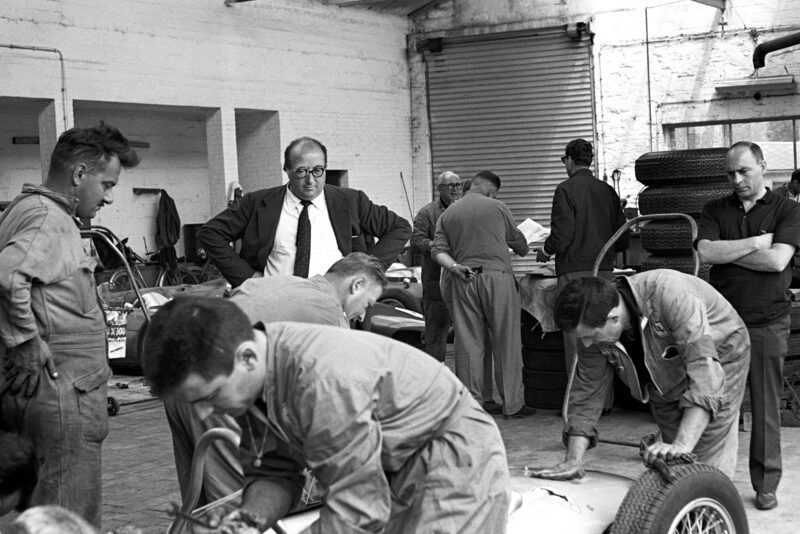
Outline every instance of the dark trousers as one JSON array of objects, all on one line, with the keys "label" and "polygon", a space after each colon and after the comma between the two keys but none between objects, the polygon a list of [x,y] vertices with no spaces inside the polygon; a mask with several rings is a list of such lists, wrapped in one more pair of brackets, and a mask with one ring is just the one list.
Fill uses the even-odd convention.
[{"label": "dark trousers", "polygon": [[425,323],[425,351],[438,361],[445,362],[446,344],[451,322],[450,313],[447,306],[443,300],[423,298],[421,302]]},{"label": "dark trousers", "polygon": [[782,319],[764,327],[748,327],[751,343],[751,359],[749,379],[752,415],[752,428],[749,461],[750,477],[753,488],[758,492],[776,492],[782,473],[781,444],[780,438],[781,430],[780,405],[783,385],[783,365],[787,350],[787,342],[790,326],[790,319],[788,315]]}]

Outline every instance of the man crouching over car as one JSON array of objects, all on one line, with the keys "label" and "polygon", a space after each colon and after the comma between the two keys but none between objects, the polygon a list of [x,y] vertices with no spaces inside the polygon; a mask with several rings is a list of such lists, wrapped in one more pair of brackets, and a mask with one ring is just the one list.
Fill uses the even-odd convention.
[{"label": "man crouching over car", "polygon": [[574,333],[579,341],[578,356],[567,395],[566,425],[563,436],[567,449],[565,461],[551,468],[537,470],[531,474],[544,478],[563,479],[580,478],[583,474],[582,461],[585,451],[597,442],[596,424],[616,371],[637,400],[648,403],[663,439],[648,446],[642,457],[647,465],[659,459],[669,460],[693,452],[699,461],[718,468],[730,477],[734,476],[738,446],[738,414],[744,393],[750,358],[750,342],[745,325],[731,305],[711,286],[697,277],[664,268],[610,281],[592,277],[571,281],[556,299],[555,318],[562,331]]},{"label": "man crouching over car", "polygon": [[505,533],[509,502],[509,475],[503,443],[495,423],[447,368],[413,347],[375,334],[319,325],[283,322],[252,325],[243,311],[230,301],[216,298],[182,297],[168,303],[154,315],[145,335],[142,366],[156,396],[173,397],[193,404],[201,418],[215,411],[237,415],[243,433],[240,453],[245,476],[242,508],[260,515],[259,528],[273,525],[298,501],[303,482],[302,467],[309,467],[326,492],[319,519],[305,532],[330,534],[373,532],[404,533],[418,532]]}]

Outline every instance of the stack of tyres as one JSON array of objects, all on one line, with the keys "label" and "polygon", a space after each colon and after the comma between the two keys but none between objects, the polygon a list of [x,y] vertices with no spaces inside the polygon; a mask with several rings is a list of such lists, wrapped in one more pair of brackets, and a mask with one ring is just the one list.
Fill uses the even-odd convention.
[{"label": "stack of tyres", "polygon": [[[645,153],[636,160],[635,169],[637,181],[647,186],[640,194],[638,200],[639,212],[643,215],[663,213],[680,213],[688,215],[698,220],[704,205],[708,202],[731,194],[731,188],[727,180],[725,161],[727,148],[706,148]],[[651,221],[641,227],[642,247],[650,253],[642,261],[642,271],[668,267],[683,272],[692,273],[694,268],[690,223],[683,219]],[[708,281],[709,266],[702,263],[698,275]]]},{"label": "stack of tyres", "polygon": [[522,309],[521,325],[524,397],[526,405],[541,409],[561,410],[568,380],[562,332],[558,331],[545,333],[542,329],[540,323],[527,312]]},{"label": "stack of tyres", "polygon": [[788,340],[787,362],[790,360],[795,360],[800,362],[800,302],[793,302],[791,303],[790,316],[790,334]]}]

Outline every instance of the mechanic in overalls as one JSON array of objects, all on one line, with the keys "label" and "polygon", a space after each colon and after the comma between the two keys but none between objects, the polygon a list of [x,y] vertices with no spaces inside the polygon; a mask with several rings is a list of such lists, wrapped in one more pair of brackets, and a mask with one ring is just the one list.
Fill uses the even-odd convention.
[{"label": "mechanic in overalls", "polygon": [[91,220],[104,205],[114,202],[112,191],[119,181],[121,169],[136,167],[140,158],[117,128],[102,124],[94,127],[69,129],[58,138],[44,185],[25,184],[21,193],[0,216],[0,353],[0,399],[2,403],[1,427],[24,434],[33,442],[39,463],[38,480],[30,499],[31,506],[54,503],[80,515],[98,529],[101,523],[101,445],[107,434],[107,381],[111,373],[107,363],[106,322],[98,300],[94,277],[95,259],[84,247],[77,219]]},{"label": "mechanic in overalls", "polygon": [[202,418],[216,411],[239,416],[243,429],[241,453],[245,477],[241,507],[262,516],[258,528],[274,524],[301,498],[301,467],[309,467],[326,492],[319,518],[306,532],[331,534],[372,532],[401,533],[419,532],[502,533],[506,531],[509,503],[509,475],[503,442],[496,424],[446,366],[407,344],[376,334],[329,326],[288,322],[257,324],[254,328],[245,313],[229,300],[212,298],[180,297],[166,304],[153,316],[144,341],[143,368],[154,394],[162,398],[174,397],[193,404]]},{"label": "mechanic in overalls", "polygon": [[634,398],[649,405],[662,436],[644,450],[643,459],[647,465],[659,459],[670,460],[692,452],[698,461],[718,468],[731,478],[735,473],[738,446],[738,415],[745,388],[750,358],[750,342],[744,322],[724,297],[700,278],[668,269],[660,269],[607,281],[594,276],[569,282],[555,302],[555,318],[562,331],[575,333],[578,339],[578,356],[567,393],[567,406],[563,439],[567,449],[565,460],[554,467],[533,471],[534,476],[555,479],[570,479],[583,477],[583,458],[586,450],[596,445],[598,433],[596,427],[607,391],[612,387],[615,373],[624,381]]}]

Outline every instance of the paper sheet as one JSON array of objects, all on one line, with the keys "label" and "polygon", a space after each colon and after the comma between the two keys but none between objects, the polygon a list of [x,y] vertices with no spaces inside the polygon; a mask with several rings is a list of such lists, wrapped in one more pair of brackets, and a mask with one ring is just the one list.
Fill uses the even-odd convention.
[{"label": "paper sheet", "polygon": [[518,225],[518,228],[525,236],[529,245],[534,243],[538,243],[544,241],[549,236],[550,230],[547,228],[527,217],[523,222]]}]

